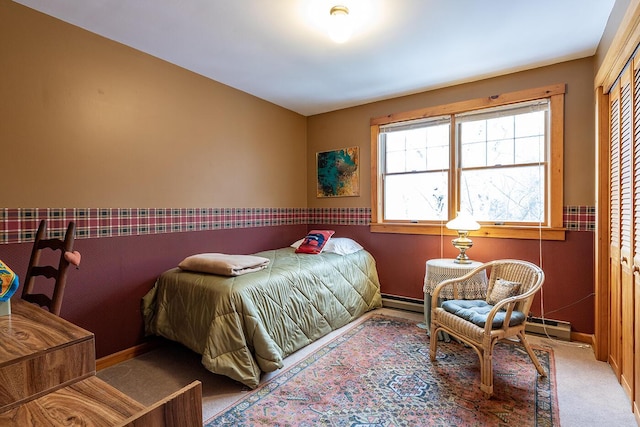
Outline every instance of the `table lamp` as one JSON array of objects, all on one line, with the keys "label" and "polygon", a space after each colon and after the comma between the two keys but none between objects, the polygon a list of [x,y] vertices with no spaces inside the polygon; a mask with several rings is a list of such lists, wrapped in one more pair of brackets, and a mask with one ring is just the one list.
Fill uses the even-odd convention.
[{"label": "table lamp", "polygon": [[452,245],[461,251],[454,261],[456,263],[463,264],[467,264],[471,262],[466,254],[466,250],[472,247],[473,243],[471,239],[467,237],[469,232],[480,229],[480,224],[475,221],[468,213],[462,212],[458,212],[457,217],[446,224],[447,229],[455,230],[458,234],[458,237],[452,240]]}]

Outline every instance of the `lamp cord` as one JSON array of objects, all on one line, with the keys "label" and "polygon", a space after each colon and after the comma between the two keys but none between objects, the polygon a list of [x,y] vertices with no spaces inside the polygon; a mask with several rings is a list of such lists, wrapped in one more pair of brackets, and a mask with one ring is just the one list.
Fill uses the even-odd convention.
[{"label": "lamp cord", "polygon": [[[546,338],[550,340],[554,343],[576,348],[588,348],[591,346],[587,344],[577,344],[572,342],[562,341],[550,336],[547,330],[547,325],[545,320],[544,297],[544,285],[540,289],[540,316],[543,328]],[[542,225],[542,219],[540,216],[539,221],[539,265],[542,270],[543,268]],[[552,311],[548,313],[553,313],[576,304],[595,294],[593,293],[570,304]],[[541,164],[539,160],[538,169],[539,179],[542,179],[541,174]]]},{"label": "lamp cord", "polygon": [[444,224],[443,226],[444,223],[442,219],[440,222],[440,258],[444,258],[444,251],[443,253],[444,242],[443,244],[444,238],[443,234]]}]

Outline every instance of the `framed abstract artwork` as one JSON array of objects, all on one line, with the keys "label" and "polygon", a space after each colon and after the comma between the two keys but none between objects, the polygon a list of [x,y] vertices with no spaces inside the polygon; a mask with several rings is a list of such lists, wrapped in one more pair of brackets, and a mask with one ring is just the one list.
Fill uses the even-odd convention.
[{"label": "framed abstract artwork", "polygon": [[336,197],[359,196],[359,147],[355,146],[341,149],[317,153],[317,197],[321,198],[326,197]]}]

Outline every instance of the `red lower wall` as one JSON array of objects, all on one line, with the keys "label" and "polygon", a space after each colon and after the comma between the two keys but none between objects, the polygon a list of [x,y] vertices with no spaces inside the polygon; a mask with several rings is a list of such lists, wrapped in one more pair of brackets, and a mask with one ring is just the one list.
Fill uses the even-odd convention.
[{"label": "red lower wall", "polygon": [[[511,258],[526,260],[542,266],[546,277],[543,287],[532,308],[532,314],[540,317],[543,307],[546,318],[571,322],[573,331],[589,334],[594,333],[594,232],[566,231],[566,241],[547,241],[508,239],[475,238],[471,235],[474,245],[467,253],[471,259],[484,262],[497,259]],[[362,227],[327,225],[313,225],[317,228],[325,227],[336,230],[336,235],[345,234],[355,238],[373,254],[376,259],[383,293],[419,299],[423,299],[422,285],[424,278],[426,260],[434,258],[454,258],[458,253],[451,243],[451,237],[374,233],[369,233],[369,227]]]},{"label": "red lower wall", "polygon": [[[108,355],[140,343],[144,337],[140,306],[140,299],[152,286],[158,274],[177,265],[180,260],[191,254],[205,252],[249,253],[286,246],[304,236],[309,228],[336,229],[336,236],[351,237],[360,242],[376,259],[383,293],[423,300],[422,286],[425,270],[425,261],[431,258],[454,258],[457,253],[450,242],[450,237],[371,233],[368,226],[325,224],[277,226],[85,239],[76,239],[75,248],[82,253],[81,269],[70,271],[61,316],[95,333],[97,358]],[[594,233],[568,231],[566,241],[542,241],[507,239],[474,238],[474,246],[468,253],[472,259],[482,261],[503,258],[524,259],[538,264],[542,252],[542,265],[546,275],[546,281],[543,289],[545,317],[571,322],[574,331],[591,334],[594,329],[593,263]],[[25,273],[31,249],[31,243],[0,245],[0,258],[22,278]],[[540,315],[542,298],[538,297],[533,309],[534,315]],[[20,295],[20,288],[14,298]]]},{"label": "red lower wall", "polygon": [[[80,269],[69,272],[61,313],[62,317],[94,333],[96,338],[96,357],[102,357],[133,346],[142,342],[144,334],[140,306],[141,298],[153,285],[156,278],[161,272],[174,267],[189,254],[208,252],[249,253],[286,246],[304,236],[307,229],[306,225],[281,226],[130,236],[89,239],[76,239],[74,248],[82,254]],[[33,243],[0,245],[0,258],[22,279],[25,275]],[[21,287],[12,298],[20,298]]]}]

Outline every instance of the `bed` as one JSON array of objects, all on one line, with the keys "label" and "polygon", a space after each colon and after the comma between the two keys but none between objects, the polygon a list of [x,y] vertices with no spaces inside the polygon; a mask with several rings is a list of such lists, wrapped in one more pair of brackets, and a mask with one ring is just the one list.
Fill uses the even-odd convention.
[{"label": "bed", "polygon": [[212,372],[230,377],[252,388],[257,387],[262,373],[275,371],[283,366],[283,358],[334,330],[346,325],[368,311],[382,306],[378,276],[374,258],[364,249],[346,254],[327,252],[316,254],[296,253],[294,246],[253,254],[270,260],[265,268],[246,274],[229,277],[174,268],[161,274],[154,286],[143,298],[142,309],[147,334],[158,335],[180,343],[201,355],[203,366]]}]

